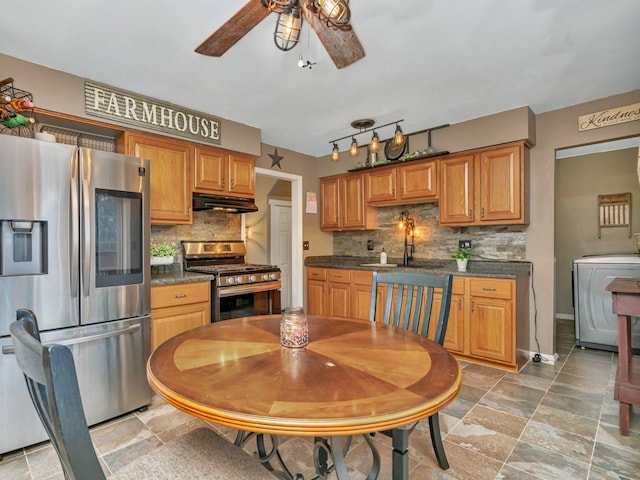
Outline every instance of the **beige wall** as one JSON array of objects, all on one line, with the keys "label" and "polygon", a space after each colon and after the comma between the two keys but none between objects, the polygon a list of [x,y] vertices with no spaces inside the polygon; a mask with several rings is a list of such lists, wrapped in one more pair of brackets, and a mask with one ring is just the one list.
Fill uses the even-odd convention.
[{"label": "beige wall", "polygon": [[[84,78],[79,77],[63,72],[20,60],[0,53],[0,79],[11,77],[14,79],[14,86],[32,93],[36,107],[43,109],[106,123],[104,119],[93,117],[85,114],[84,101]],[[260,130],[256,128],[222,118],[222,148],[254,155],[260,154]],[[203,112],[215,116],[217,112]],[[101,79],[88,79],[99,83]],[[123,124],[120,128],[132,129]],[[155,131],[148,130],[152,133],[159,134]],[[142,128],[134,128],[138,130],[146,130]]]},{"label": "beige wall", "polygon": [[[556,161],[555,199],[556,295],[556,313],[573,317],[571,273],[573,259],[586,255],[613,253],[631,253],[636,251],[636,239],[634,233],[640,232],[640,184],[636,173],[638,153],[638,148],[629,148],[622,150],[603,152],[560,159]],[[627,227],[602,228],[600,239],[598,233],[598,195],[622,193],[630,192],[632,197],[631,238]]]},{"label": "beige wall", "polygon": [[[640,102],[640,89],[631,92],[537,115],[536,120],[536,130],[537,144],[531,151],[531,220],[527,233],[527,259],[534,263],[534,283],[537,305],[537,336],[542,354],[551,354],[555,352],[555,293],[554,218],[555,150],[569,147],[583,145],[632,136],[640,135],[640,120],[583,132],[577,131],[577,120],[579,116],[616,107]],[[534,335],[535,322],[531,322],[532,328],[530,338],[532,339],[531,350],[535,350]],[[534,313],[532,300],[532,320]]]}]

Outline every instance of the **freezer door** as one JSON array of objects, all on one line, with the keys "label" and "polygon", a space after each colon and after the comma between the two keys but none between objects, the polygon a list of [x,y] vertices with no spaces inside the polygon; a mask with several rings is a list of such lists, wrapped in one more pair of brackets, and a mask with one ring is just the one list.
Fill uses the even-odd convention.
[{"label": "freezer door", "polygon": [[76,224],[71,221],[71,213],[76,205],[72,200],[77,192],[75,147],[0,134],[0,224],[2,232],[0,240],[0,337],[9,335],[9,325],[15,318],[15,311],[20,308],[30,308],[37,312],[42,330],[68,327],[77,325],[79,316],[78,297],[78,279],[79,273],[78,256],[71,255],[78,242]]},{"label": "freezer door", "polygon": [[[574,262],[574,311],[576,334],[576,345],[586,347],[597,348],[612,351],[617,351],[618,340],[617,323],[617,318],[612,309],[612,299],[611,292],[606,291],[605,287],[616,277],[640,277],[640,263],[614,264],[578,260]],[[632,344],[635,349],[640,347],[640,319],[634,318],[632,322]]]},{"label": "freezer door", "polygon": [[150,272],[149,239],[150,230],[148,197],[149,187],[148,161],[133,157],[80,148],[81,193],[81,214],[82,220],[80,229],[81,287],[81,325],[133,317],[148,314],[150,310]]},{"label": "freezer door", "polygon": [[[57,343],[69,345],[74,357],[83,404],[88,424],[93,425],[150,404],[152,394],[146,379],[145,367],[150,351],[150,317],[141,318],[58,331],[42,332],[43,343]],[[11,337],[0,338],[0,454],[48,439],[29,397],[24,377],[16,364]]]}]

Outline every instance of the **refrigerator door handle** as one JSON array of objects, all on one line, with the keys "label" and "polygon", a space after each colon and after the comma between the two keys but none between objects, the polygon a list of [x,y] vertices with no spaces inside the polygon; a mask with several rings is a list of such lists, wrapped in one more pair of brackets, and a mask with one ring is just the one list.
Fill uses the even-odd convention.
[{"label": "refrigerator door handle", "polygon": [[90,259],[91,223],[91,207],[89,191],[90,187],[88,178],[90,173],[88,170],[88,159],[83,158],[83,150],[79,151],[79,163],[81,170],[82,207],[82,217],[84,229],[83,229],[81,242],[83,251],[82,256],[83,271],[82,274],[82,290],[85,297],[89,297],[90,286],[91,282],[90,277],[91,263]]},{"label": "refrigerator door handle", "polygon": [[[141,324],[136,324],[124,328],[109,332],[102,333],[86,336],[72,338],[65,340],[50,342],[49,344],[63,345],[67,346],[85,343],[122,335],[135,333],[141,329]],[[2,347],[2,354],[14,354],[15,350],[13,345],[6,345]],[[44,343],[48,345],[48,342]]]},{"label": "refrigerator door handle", "polygon": [[70,231],[70,284],[71,296],[74,298],[78,296],[79,272],[79,203],[78,180],[78,156],[77,149],[74,158],[74,164],[71,170],[72,171],[70,189],[70,223],[69,227]]}]

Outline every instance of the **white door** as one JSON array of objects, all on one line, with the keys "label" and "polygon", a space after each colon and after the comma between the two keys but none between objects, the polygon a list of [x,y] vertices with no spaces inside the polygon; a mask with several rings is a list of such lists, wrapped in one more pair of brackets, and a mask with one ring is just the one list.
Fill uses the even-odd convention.
[{"label": "white door", "polygon": [[291,274],[292,242],[291,202],[278,200],[269,200],[270,210],[270,239],[271,243],[270,254],[270,264],[279,266],[281,272],[281,309],[291,306]]}]

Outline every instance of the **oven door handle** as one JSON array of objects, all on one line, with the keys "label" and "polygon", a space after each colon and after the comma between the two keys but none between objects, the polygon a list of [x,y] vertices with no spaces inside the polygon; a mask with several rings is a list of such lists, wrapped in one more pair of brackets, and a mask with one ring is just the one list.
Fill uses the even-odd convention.
[{"label": "oven door handle", "polygon": [[276,281],[274,282],[267,282],[234,286],[227,286],[220,288],[216,288],[216,295],[220,298],[245,294],[254,293],[277,290],[281,289],[281,281]]}]

